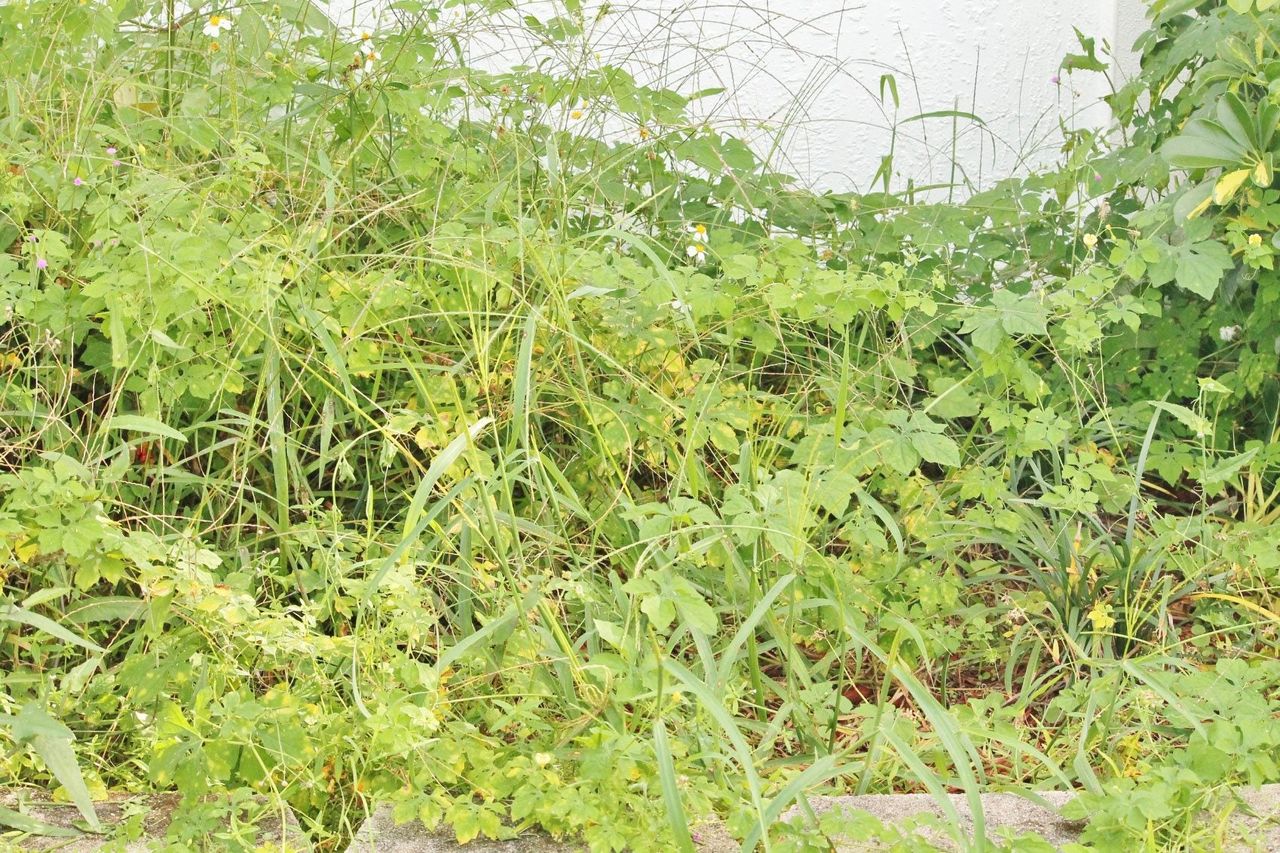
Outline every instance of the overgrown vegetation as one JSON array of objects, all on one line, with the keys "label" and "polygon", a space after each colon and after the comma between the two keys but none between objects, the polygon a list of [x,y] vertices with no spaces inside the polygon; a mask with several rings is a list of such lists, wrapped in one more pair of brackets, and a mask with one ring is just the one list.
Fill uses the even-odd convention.
[{"label": "overgrown vegetation", "polygon": [[[1068,133],[1060,167],[932,204],[881,192],[814,195],[774,171],[743,142],[689,118],[685,96],[644,85],[583,49],[603,12],[571,0],[523,27],[580,65],[482,72],[459,63],[459,38],[508,4],[400,1],[398,26],[362,36],[295,1],[183,12],[170,3],[33,1],[0,6],[2,413],[0,782],[53,788],[83,807],[106,790],[178,789],[188,802],[171,840],[181,848],[252,849],[252,820],[219,831],[218,813],[247,807],[251,791],[293,807],[320,850],[338,850],[374,804],[453,829],[461,840],[535,827],[607,850],[692,849],[690,825],[718,815],[749,848],[825,851],[824,833],[880,830],[778,819],[812,793],[1077,788],[1093,849],[1211,849],[1222,841],[1192,819],[1202,808],[1231,807],[1230,786],[1280,780],[1278,389],[1280,25],[1269,0],[1156,1],[1138,78],[1112,96],[1118,131]],[[1091,74],[1103,65],[1088,41],[1062,73]]]}]

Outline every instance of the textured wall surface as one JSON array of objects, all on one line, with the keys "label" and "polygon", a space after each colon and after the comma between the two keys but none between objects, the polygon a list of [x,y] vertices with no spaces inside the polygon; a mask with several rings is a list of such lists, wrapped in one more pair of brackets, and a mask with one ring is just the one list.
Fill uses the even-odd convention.
[{"label": "textured wall surface", "polygon": [[[727,93],[701,100],[698,107],[706,116],[754,139],[757,148],[784,162],[790,171],[818,187],[868,189],[883,155],[894,149],[895,185],[963,182],[980,187],[1024,165],[1051,159],[1061,140],[1060,120],[1070,126],[1106,124],[1108,112],[1098,100],[1110,90],[1106,76],[1092,73],[1057,74],[1063,55],[1080,50],[1072,27],[1098,40],[1100,55],[1115,45],[1118,57],[1111,79],[1120,83],[1132,62],[1127,50],[1143,27],[1143,0],[666,0],[622,0],[599,22],[592,36],[598,57],[585,60],[626,64],[643,80],[668,84],[686,92],[724,86]],[[496,32],[472,42],[472,57],[480,64],[498,67],[545,55],[546,50]],[[339,23],[350,23],[377,10],[365,0],[355,9],[339,0],[330,6]],[[981,121],[943,117],[906,121],[917,114],[957,109],[977,115]],[[896,112],[886,90],[881,100],[881,76],[893,75],[901,102]],[[521,0],[520,11],[546,15],[551,6],[542,0]]]}]

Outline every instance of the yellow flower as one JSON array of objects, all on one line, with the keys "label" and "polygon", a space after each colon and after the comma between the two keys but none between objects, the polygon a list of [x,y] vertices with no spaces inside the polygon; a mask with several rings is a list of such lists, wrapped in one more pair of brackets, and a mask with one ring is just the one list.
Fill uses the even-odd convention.
[{"label": "yellow flower", "polygon": [[583,110],[573,110],[570,114],[571,119],[576,120],[580,120],[583,116]]},{"label": "yellow flower", "polygon": [[1262,239],[1261,234],[1250,234],[1247,240],[1249,246],[1256,248],[1262,246]]},{"label": "yellow flower", "polygon": [[648,140],[652,135],[648,128],[642,125],[640,126],[638,131],[640,140],[643,141]]},{"label": "yellow flower", "polygon": [[1095,248],[1098,242],[1098,237],[1094,234],[1085,234],[1082,238],[1083,243],[1087,249],[1091,250]]},{"label": "yellow flower", "polygon": [[1110,614],[1110,608],[1100,600],[1095,602],[1088,615],[1089,618],[1093,625],[1094,631],[1098,633],[1105,633],[1115,626],[1116,621]]}]

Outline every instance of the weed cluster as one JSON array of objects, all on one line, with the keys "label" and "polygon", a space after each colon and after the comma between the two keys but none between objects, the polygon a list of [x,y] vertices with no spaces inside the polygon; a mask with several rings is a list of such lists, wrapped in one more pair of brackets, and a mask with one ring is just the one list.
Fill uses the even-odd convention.
[{"label": "weed cluster", "polygon": [[[1139,77],[1113,96],[1117,133],[1068,132],[1059,167],[930,201],[896,190],[886,169],[871,193],[808,193],[741,140],[689,116],[689,98],[592,55],[591,35],[610,10],[565,0],[513,21],[507,0],[395,3],[396,26],[367,33],[340,28],[306,0],[193,10],[147,0],[23,0],[0,9],[0,655],[0,782],[57,788],[94,824],[93,797],[109,790],[177,789],[186,804],[170,841],[190,848],[253,849],[253,820],[220,821],[264,796],[292,807],[320,849],[339,849],[372,806],[391,801],[399,818],[449,825],[461,841],[534,827],[606,850],[692,850],[691,825],[718,814],[748,849],[827,850],[825,837],[896,834],[867,820],[780,822],[812,792],[964,791],[982,830],[981,789],[1080,788],[1087,843],[1100,851],[1212,846],[1195,817],[1238,785],[1280,780],[1278,694],[1280,311],[1280,196],[1273,169],[1280,109],[1280,26],[1269,0],[1156,0]],[[568,62],[480,70],[462,45],[496,16]],[[1062,73],[1102,69],[1092,40]],[[0,810],[0,825],[32,832],[29,817]]]}]

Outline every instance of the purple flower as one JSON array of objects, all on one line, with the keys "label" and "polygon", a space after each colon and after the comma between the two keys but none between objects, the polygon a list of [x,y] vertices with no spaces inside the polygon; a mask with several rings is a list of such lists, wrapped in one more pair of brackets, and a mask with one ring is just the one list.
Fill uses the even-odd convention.
[{"label": "purple flower", "polygon": [[42,257],[37,259],[36,264],[37,269],[43,270],[47,268],[48,264],[47,259]]},{"label": "purple flower", "polygon": [[73,183],[74,186],[78,187],[82,186],[84,182],[79,176],[74,178]]},{"label": "purple flower", "polygon": [[1102,174],[1095,172],[1093,175],[1093,182],[1100,182],[1102,179]]},{"label": "purple flower", "polygon": [[1061,81],[1060,82],[1060,77],[1058,74],[1054,74],[1049,78],[1051,83],[1055,85],[1059,85]]},{"label": "purple flower", "polygon": [[114,156],[117,152],[117,147],[111,146],[105,149],[107,154]]}]

